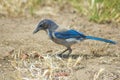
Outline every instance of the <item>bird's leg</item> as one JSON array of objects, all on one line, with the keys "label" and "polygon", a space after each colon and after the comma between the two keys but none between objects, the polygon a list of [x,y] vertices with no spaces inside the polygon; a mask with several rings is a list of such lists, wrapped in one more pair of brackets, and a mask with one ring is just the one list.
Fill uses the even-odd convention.
[{"label": "bird's leg", "polygon": [[70,47],[66,49],[70,50],[69,51],[67,56],[68,56],[72,53],[72,49]]},{"label": "bird's leg", "polygon": [[60,56],[64,53],[69,50],[68,48],[66,49],[59,54]]},{"label": "bird's leg", "polygon": [[68,58],[70,54],[71,54],[72,50],[69,46],[68,48],[61,52],[59,55],[61,57],[63,53],[64,53],[69,50],[68,54],[67,55]]}]

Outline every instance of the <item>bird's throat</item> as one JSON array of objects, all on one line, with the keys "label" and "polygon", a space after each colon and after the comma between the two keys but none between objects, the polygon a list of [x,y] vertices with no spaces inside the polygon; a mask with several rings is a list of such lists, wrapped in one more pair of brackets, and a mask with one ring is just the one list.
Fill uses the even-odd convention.
[{"label": "bird's throat", "polygon": [[49,36],[50,39],[53,39],[54,38],[52,34],[53,34],[54,31],[52,31],[48,29],[46,30],[48,31],[46,31]]}]

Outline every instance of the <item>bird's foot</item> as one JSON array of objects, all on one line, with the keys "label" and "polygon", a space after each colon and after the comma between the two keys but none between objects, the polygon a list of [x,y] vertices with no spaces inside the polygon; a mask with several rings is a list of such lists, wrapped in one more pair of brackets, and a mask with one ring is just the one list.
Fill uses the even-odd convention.
[{"label": "bird's foot", "polygon": [[69,54],[57,54],[58,57],[65,58],[69,58]]},{"label": "bird's foot", "polygon": [[60,53],[61,54],[57,54],[57,56],[62,57],[64,56]]}]

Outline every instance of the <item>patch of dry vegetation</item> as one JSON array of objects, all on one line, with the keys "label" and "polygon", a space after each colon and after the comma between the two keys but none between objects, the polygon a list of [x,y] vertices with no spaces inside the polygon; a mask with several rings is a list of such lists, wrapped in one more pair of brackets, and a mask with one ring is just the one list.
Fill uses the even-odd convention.
[{"label": "patch of dry vegetation", "polygon": [[41,55],[37,52],[34,52],[36,51],[30,53],[29,55],[27,54],[22,53],[22,51],[21,51],[16,54],[12,54],[11,57],[12,59],[10,61],[11,66],[15,69],[16,76],[11,76],[16,80],[73,80],[76,78],[73,76],[75,71],[77,71],[80,67],[81,59],[82,61],[83,57],[79,57],[76,59],[68,58],[70,59],[63,59],[59,57],[56,55],[51,55],[47,54],[45,55]]},{"label": "patch of dry vegetation", "polygon": [[[11,80],[76,80],[80,78],[75,76],[77,71],[82,71],[83,73],[79,73],[76,75],[81,76],[80,80],[81,78],[82,80],[82,74],[84,74],[85,71],[86,73],[87,74],[83,76],[83,79],[87,76],[91,77],[90,80],[102,80],[103,78],[107,80],[111,79],[112,80],[116,79],[117,80],[118,80],[120,76],[119,69],[117,72],[117,70],[113,72],[108,71],[107,68],[103,67],[95,67],[95,65],[100,64],[109,64],[109,65],[115,60],[117,59],[113,58],[109,59],[111,58],[104,59],[104,57],[100,57],[98,63],[95,63],[94,66],[93,70],[90,71],[87,67],[90,66],[91,70],[93,66],[90,62],[88,62],[92,65],[87,65],[87,63],[85,61],[85,56],[79,56],[76,58],[68,57],[70,58],[61,58],[54,54],[55,55],[47,54],[40,54],[39,52],[33,51],[30,53],[29,54],[25,53],[21,50],[20,50],[17,52],[13,51],[9,56],[5,57],[4,58],[4,59],[9,61],[9,67],[12,67],[14,69],[9,77],[4,74],[3,74],[1,79],[4,79],[2,80],[9,78]],[[95,72],[94,68],[98,69]],[[85,65],[82,63],[85,62]],[[93,63],[94,63],[93,59],[92,62]],[[119,68],[119,66],[115,68]],[[86,78],[87,80],[89,79],[87,78]],[[87,75],[88,74],[89,72],[89,75]],[[110,70],[112,70],[111,68]]]},{"label": "patch of dry vegetation", "polygon": [[35,14],[33,13],[36,8],[37,10],[37,8],[41,2],[41,0],[0,0],[0,14],[4,15],[5,16],[13,16],[11,17],[20,16],[18,17],[23,16],[30,15],[28,16]]},{"label": "patch of dry vegetation", "polygon": [[41,8],[45,6],[50,6],[48,7],[54,6],[53,8],[59,7],[58,8],[57,10],[62,11],[60,10],[64,9],[64,7],[68,4],[72,7],[74,7],[77,11],[78,9],[78,13],[82,14],[88,17],[89,19],[89,20],[99,23],[104,23],[115,22],[119,23],[120,21],[120,1],[118,0],[111,1],[107,0],[85,0],[87,1],[81,0],[69,0],[71,1],[66,0],[62,1],[64,0],[1,0],[0,3],[0,13],[3,17],[3,15],[6,16],[18,17],[23,16],[32,16],[36,15],[36,11],[37,13]]}]

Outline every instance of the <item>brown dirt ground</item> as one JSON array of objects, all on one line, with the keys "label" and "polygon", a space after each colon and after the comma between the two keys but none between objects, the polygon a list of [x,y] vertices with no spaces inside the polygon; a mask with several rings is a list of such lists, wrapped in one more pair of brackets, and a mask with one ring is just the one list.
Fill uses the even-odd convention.
[{"label": "brown dirt ground", "polygon": [[[120,25],[118,24],[113,23],[105,24],[98,24],[91,22],[90,22],[86,19],[88,18],[82,17],[73,11],[72,10],[70,11],[64,11],[57,13],[53,14],[53,15],[49,13],[50,14],[44,14],[44,12],[40,14],[40,17],[30,18],[1,18],[0,21],[0,76],[1,78],[4,74],[5,77],[9,77],[4,80],[13,80],[11,76],[9,76],[15,73],[13,73],[14,69],[9,65],[9,61],[5,59],[2,59],[12,50],[16,51],[17,53],[20,49],[21,50],[25,53],[29,53],[33,51],[36,51],[40,53],[41,54],[48,54],[46,53],[56,54],[64,49],[64,47],[56,44],[51,41],[50,41],[48,37],[44,31],[38,32],[37,34],[33,35],[32,33],[35,28],[37,24],[41,19],[48,18],[53,20],[57,23],[61,25],[69,27],[85,33],[87,35],[92,35],[114,40],[118,42],[118,44],[116,45],[108,45],[108,44],[96,41],[87,40],[78,44],[74,44],[76,45],[72,46],[73,50],[73,52],[72,54],[76,55],[85,56],[87,55],[86,59],[82,60],[81,65],[84,67],[80,69],[75,72],[74,71],[74,75],[75,79],[72,80],[120,80],[120,43],[119,45],[120,39]],[[103,73],[100,73],[99,79],[93,79],[99,72],[99,71],[103,69],[104,70]],[[3,80],[3,78],[0,79]],[[93,54],[94,52],[94,56]]]}]

